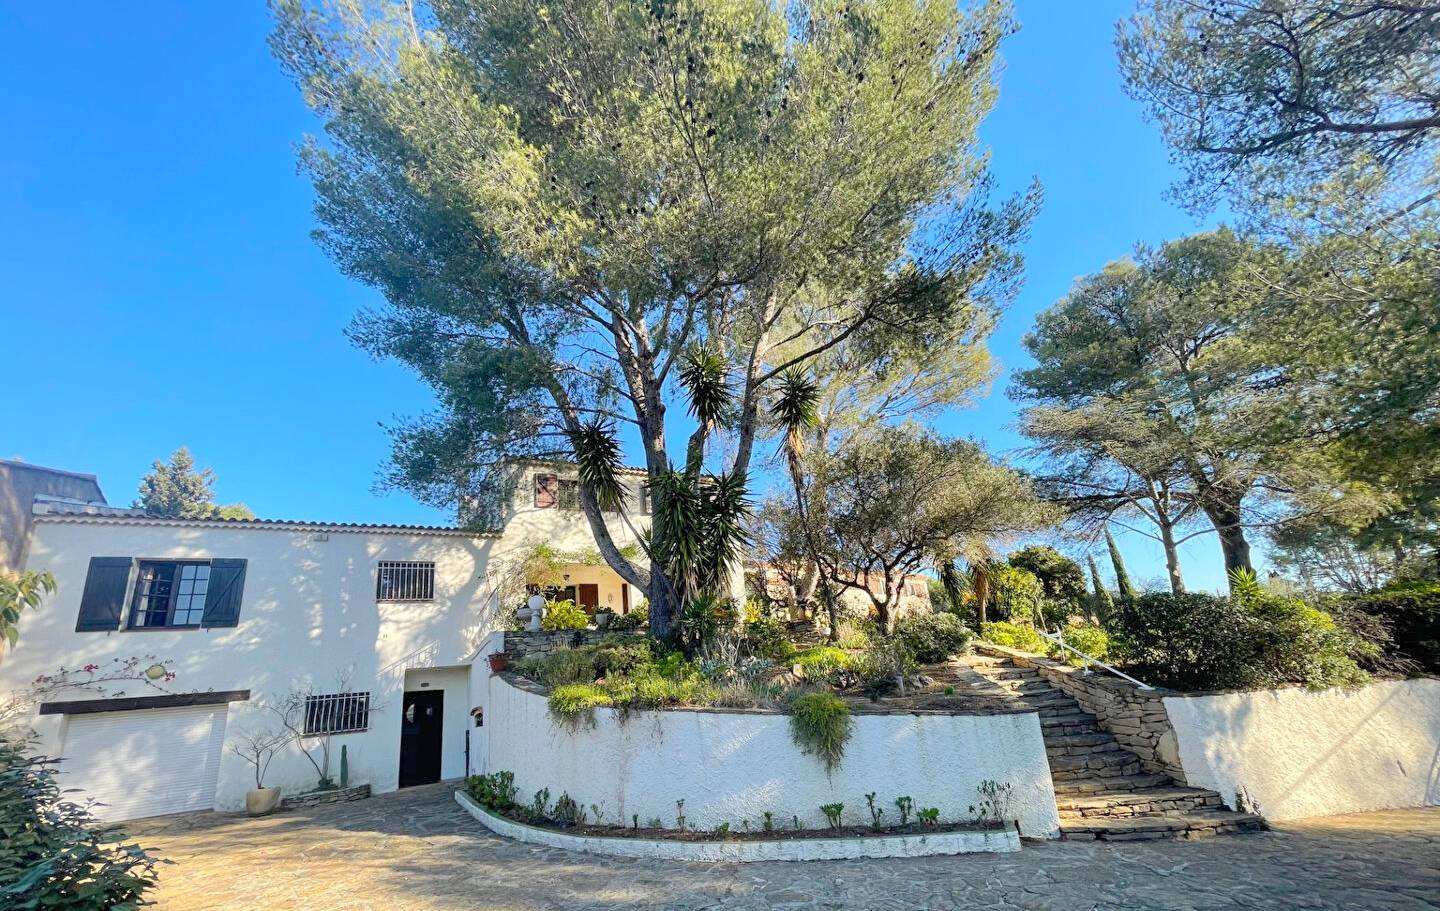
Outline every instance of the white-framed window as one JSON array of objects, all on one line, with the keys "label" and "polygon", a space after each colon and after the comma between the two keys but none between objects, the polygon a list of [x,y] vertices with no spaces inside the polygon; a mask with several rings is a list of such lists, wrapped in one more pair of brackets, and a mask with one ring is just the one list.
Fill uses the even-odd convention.
[{"label": "white-framed window", "polygon": [[377,570],[376,601],[434,601],[435,563],[430,561],[379,561]]},{"label": "white-framed window", "polygon": [[303,732],[307,735],[325,735],[367,731],[370,706],[370,692],[350,692],[346,693],[311,695],[306,698]]}]

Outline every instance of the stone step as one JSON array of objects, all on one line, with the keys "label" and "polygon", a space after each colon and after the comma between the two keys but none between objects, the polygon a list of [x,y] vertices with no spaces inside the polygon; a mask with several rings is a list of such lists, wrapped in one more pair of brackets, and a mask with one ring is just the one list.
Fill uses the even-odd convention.
[{"label": "stone step", "polygon": [[1098,731],[1094,733],[1074,734],[1045,734],[1044,739],[1047,749],[1054,748],[1095,747],[1113,745],[1118,746],[1118,741],[1108,732]]},{"label": "stone step", "polygon": [[[1099,772],[1116,768],[1139,767],[1139,759],[1131,752],[1119,748],[1109,751],[1076,755],[1050,756],[1049,761],[1052,772],[1076,770],[1093,770]],[[1137,774],[1133,772],[1125,774]]]},{"label": "stone step", "polygon": [[1057,798],[1081,795],[1090,795],[1106,792],[1134,792],[1152,788],[1173,786],[1173,782],[1168,776],[1155,774],[1135,774],[1102,779],[1098,778],[1072,779],[1054,782]]},{"label": "stone step", "polygon": [[999,681],[1022,680],[1040,680],[1039,670],[1014,667],[1003,667],[991,666],[989,667],[978,667],[972,668],[975,672],[991,680]]},{"label": "stone step", "polygon": [[1104,818],[1069,821],[1062,820],[1061,833],[1063,839],[1118,841],[1208,837],[1213,835],[1262,830],[1265,826],[1263,819],[1258,816],[1227,811],[1208,810],[1176,816],[1158,816],[1119,818]]},{"label": "stone step", "polygon": [[1113,740],[1108,743],[1091,746],[1082,745],[1066,746],[1046,745],[1047,758],[1053,761],[1086,758],[1113,756],[1118,759],[1130,759],[1135,758],[1134,754],[1126,750]]},{"label": "stone step", "polygon": [[1221,795],[1211,790],[1174,786],[1152,788],[1131,792],[1101,792],[1089,795],[1057,797],[1057,807],[1062,819],[1080,818],[1150,816],[1174,816],[1201,810],[1222,808]]}]

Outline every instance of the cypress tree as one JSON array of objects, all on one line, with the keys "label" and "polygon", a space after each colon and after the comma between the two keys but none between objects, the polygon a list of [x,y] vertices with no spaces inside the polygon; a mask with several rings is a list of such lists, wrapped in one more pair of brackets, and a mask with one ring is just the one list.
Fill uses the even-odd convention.
[{"label": "cypress tree", "polygon": [[1137,600],[1138,594],[1129,576],[1117,544],[1107,526],[1106,531],[1106,539],[1116,578],[1118,598],[1122,604],[1131,605]]},{"label": "cypress tree", "polygon": [[1101,578],[1095,559],[1093,555],[1087,555],[1087,561],[1093,587],[1095,611],[1102,622],[1107,620],[1113,615],[1114,607],[1114,602],[1110,593],[1105,587]]}]

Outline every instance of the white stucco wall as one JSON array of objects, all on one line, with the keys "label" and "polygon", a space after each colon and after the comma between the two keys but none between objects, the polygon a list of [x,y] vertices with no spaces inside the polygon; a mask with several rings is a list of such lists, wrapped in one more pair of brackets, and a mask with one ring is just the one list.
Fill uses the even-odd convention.
[{"label": "white stucco wall", "polygon": [[[575,469],[562,466],[547,467],[526,464],[518,467],[509,507],[505,510],[503,521],[507,541],[530,544],[545,544],[562,553],[590,553],[595,551],[596,543],[584,511],[559,506],[539,507],[535,505],[535,476],[552,474],[571,479],[576,477]],[[622,548],[636,543],[634,531],[649,526],[650,516],[638,512],[632,497],[631,508],[627,511],[628,523],[619,515],[607,515],[607,526],[616,545]],[[636,488],[644,478],[627,474],[622,479],[628,487]]]},{"label": "white stucco wall", "polygon": [[987,715],[858,715],[840,767],[828,778],[821,762],[794,747],[787,715],[704,711],[636,712],[622,723],[612,709],[597,710],[595,727],[561,725],[550,717],[546,699],[491,675],[488,686],[486,771],[513,771],[522,802],[546,786],[555,798],[565,791],[583,805],[600,804],[607,819],[658,818],[673,826],[679,798],[689,825],[710,829],[726,821],[737,830],[746,818],[755,829],[768,809],[780,824],[796,814],[807,827],[826,825],[820,805],[843,801],[847,823],[869,822],[864,793],[876,792],[890,822],[897,819],[893,798],[909,794],[917,807],[938,806],[945,821],[969,820],[983,779],[1013,785],[1012,811],[1026,836],[1049,837],[1058,831],[1058,814],[1038,719],[1034,713]]},{"label": "white stucco wall", "polygon": [[1257,813],[1276,820],[1387,808],[1440,805],[1440,680],[1425,678],[1402,681],[1384,681],[1353,689],[1306,690],[1298,688],[1242,693],[1165,698],[1165,706],[1176,732],[1181,762],[1189,785],[1214,789],[1233,807],[1238,791]]},{"label": "white stucco wall", "polygon": [[[289,528],[258,525],[189,525],[40,518],[35,524],[26,566],[53,571],[59,588],[40,610],[27,613],[20,642],[0,666],[0,692],[25,689],[38,675],[53,673],[60,665],[75,666],[143,654],[173,662],[178,677],[166,687],[175,692],[251,690],[251,700],[229,704],[225,750],[218,781],[216,809],[238,809],[254,781],[249,766],[229,749],[237,732],[255,725],[271,725],[261,706],[296,683],[311,682],[319,692],[333,692],[337,677],[348,675],[350,689],[373,693],[369,730],[333,738],[332,772],[338,774],[339,746],[348,744],[351,782],[369,782],[378,793],[398,785],[401,701],[405,689],[426,682],[446,692],[442,774],[458,776],[464,772],[464,738],[470,705],[469,658],[496,623],[497,607],[487,570],[501,544],[493,538],[441,533]],[[242,558],[248,560],[239,625],[233,628],[78,632],[74,629],[91,556],[124,556],[161,559]],[[376,563],[382,560],[433,560],[436,564],[436,599],[423,603],[376,603]],[[265,783],[295,792],[314,788],[315,772],[293,748],[272,763]],[[63,754],[65,715],[35,718],[43,752]],[[110,687],[105,695],[157,695],[142,685]],[[96,698],[93,692],[71,692],[60,698]],[[421,674],[413,669],[458,668]]]}]

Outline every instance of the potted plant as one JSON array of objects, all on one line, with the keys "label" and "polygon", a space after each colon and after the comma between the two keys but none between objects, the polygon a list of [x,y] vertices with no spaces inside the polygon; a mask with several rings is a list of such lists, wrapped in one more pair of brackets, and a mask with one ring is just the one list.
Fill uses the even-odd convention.
[{"label": "potted plant", "polygon": [[503,651],[490,654],[488,660],[492,673],[499,673],[505,670],[508,666],[508,655]]},{"label": "potted plant", "polygon": [[239,733],[230,749],[253,766],[256,788],[246,793],[246,811],[249,816],[262,816],[274,811],[281,799],[281,788],[265,787],[263,779],[269,764],[276,753],[288,743],[291,738],[288,731],[277,732],[271,729],[253,728]]},{"label": "potted plant", "polygon": [[607,630],[614,616],[613,611],[608,608],[597,609],[594,615],[594,619],[598,630]]}]

